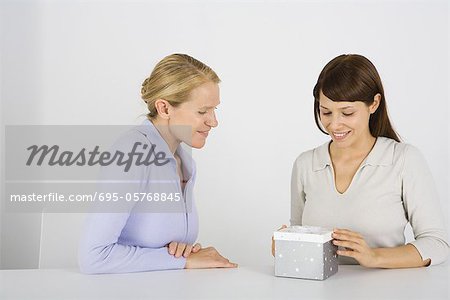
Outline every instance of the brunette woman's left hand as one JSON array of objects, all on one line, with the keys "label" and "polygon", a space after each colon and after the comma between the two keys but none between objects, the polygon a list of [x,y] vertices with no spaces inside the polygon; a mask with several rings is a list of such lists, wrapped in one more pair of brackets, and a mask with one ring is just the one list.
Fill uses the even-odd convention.
[{"label": "brunette woman's left hand", "polygon": [[336,254],[343,256],[351,257],[357,260],[360,265],[367,267],[376,267],[377,261],[377,255],[374,249],[370,248],[365,241],[363,236],[356,232],[350,230],[344,229],[334,229],[332,236],[334,239],[333,244],[337,246],[344,247],[344,250],[338,250]]}]

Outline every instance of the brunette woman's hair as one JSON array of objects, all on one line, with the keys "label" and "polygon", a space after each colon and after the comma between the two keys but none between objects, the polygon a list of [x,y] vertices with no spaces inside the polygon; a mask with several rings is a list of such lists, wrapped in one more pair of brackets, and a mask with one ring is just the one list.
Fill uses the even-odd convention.
[{"label": "brunette woman's hair", "polygon": [[320,130],[327,134],[321,126],[320,117],[319,104],[320,92],[333,101],[344,101],[348,102],[363,101],[368,107],[373,103],[375,95],[380,94],[381,98],[377,110],[370,116],[369,123],[370,134],[375,137],[380,136],[390,138],[400,143],[400,138],[392,126],[388,115],[385,97],[381,79],[374,65],[365,56],[354,54],[345,54],[337,57],[330,61],[324,68],[320,74],[316,84],[313,90],[314,100],[314,111],[315,121]]}]

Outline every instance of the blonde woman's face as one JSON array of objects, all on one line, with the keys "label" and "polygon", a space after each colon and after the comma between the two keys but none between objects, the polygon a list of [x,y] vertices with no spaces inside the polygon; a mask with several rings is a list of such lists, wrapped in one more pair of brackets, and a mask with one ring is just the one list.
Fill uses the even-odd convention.
[{"label": "blonde woman's face", "polygon": [[169,126],[171,133],[176,139],[185,143],[194,148],[201,148],[204,146],[211,129],[219,125],[216,118],[215,111],[216,107],[220,104],[219,85],[210,81],[192,90],[187,100],[176,107],[170,107],[170,113]]}]

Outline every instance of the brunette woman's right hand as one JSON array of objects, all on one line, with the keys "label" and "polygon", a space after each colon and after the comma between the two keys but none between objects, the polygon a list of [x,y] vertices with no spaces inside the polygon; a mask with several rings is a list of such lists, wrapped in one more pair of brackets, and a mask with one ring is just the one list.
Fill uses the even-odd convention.
[{"label": "brunette woman's right hand", "polygon": [[229,261],[229,260],[220,255],[216,249],[212,247],[205,248],[201,248],[198,252],[192,253],[186,258],[186,263],[185,268],[188,269],[215,268],[236,268],[238,265]]},{"label": "brunette woman's right hand", "polygon": [[[272,256],[275,256],[275,243],[273,235],[272,238],[272,246],[271,248]],[[281,225],[283,226],[276,231],[278,231],[282,229],[287,228],[287,226],[285,225]]]}]

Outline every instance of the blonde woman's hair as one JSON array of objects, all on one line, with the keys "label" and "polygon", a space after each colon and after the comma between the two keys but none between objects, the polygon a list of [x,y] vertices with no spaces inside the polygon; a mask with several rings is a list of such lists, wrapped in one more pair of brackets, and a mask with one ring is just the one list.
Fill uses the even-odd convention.
[{"label": "blonde woman's hair", "polygon": [[156,65],[151,74],[142,84],[141,93],[141,97],[147,105],[149,112],[146,116],[150,119],[154,118],[158,115],[155,105],[156,100],[163,99],[167,101],[173,106],[177,106],[187,100],[191,91],[197,87],[207,82],[220,83],[220,79],[214,71],[208,66],[196,59],[186,54],[171,54],[163,59]]}]

